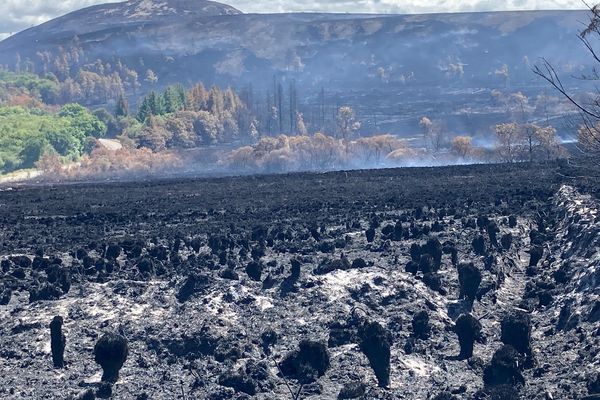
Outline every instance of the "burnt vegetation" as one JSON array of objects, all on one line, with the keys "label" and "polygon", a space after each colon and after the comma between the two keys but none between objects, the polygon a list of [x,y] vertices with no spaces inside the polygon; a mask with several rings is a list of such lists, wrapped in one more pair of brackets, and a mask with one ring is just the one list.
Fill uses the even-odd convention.
[{"label": "burnt vegetation", "polygon": [[[167,398],[171,392],[190,398],[361,398],[384,398],[388,395],[490,398],[526,398],[546,390],[556,376],[568,377],[570,386],[551,389],[554,396],[589,395],[596,390],[593,379],[568,372],[558,349],[571,340],[582,340],[590,350],[578,352],[578,363],[593,366],[597,304],[579,303],[593,286],[571,286],[573,273],[588,271],[572,256],[578,249],[556,251],[563,234],[571,247],[593,237],[560,227],[560,221],[579,207],[562,185],[576,183],[579,191],[597,192],[596,184],[588,180],[563,180],[577,173],[570,165],[553,164],[531,168],[526,165],[453,167],[438,169],[363,171],[317,175],[296,175],[63,186],[59,192],[47,187],[26,187],[0,193],[4,206],[1,275],[6,334],[2,336],[2,360],[18,371],[0,385],[3,396],[14,390],[34,397],[42,387],[35,378],[40,368],[65,368],[79,380],[85,379],[94,360],[102,370],[102,379],[83,389],[67,378],[43,386],[44,393],[90,397]],[[41,336],[50,345],[47,356],[33,358],[20,346]],[[445,384],[433,384],[420,373],[436,376]],[[168,368],[180,369],[177,377],[160,372]],[[582,255],[596,251],[582,243]]]}]

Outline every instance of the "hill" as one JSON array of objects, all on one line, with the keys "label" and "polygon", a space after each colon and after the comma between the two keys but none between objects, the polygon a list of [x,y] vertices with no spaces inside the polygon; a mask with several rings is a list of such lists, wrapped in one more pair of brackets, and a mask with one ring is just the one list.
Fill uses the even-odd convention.
[{"label": "hill", "polygon": [[[491,90],[522,91],[531,97],[540,93],[547,87],[532,76],[531,65],[546,56],[565,76],[577,75],[586,69],[587,56],[577,37],[587,16],[583,11],[500,12],[420,15],[288,14],[244,14],[229,6],[206,1],[177,0],[159,1],[135,0],[127,2],[95,6],[74,12],[17,34],[0,42],[0,64],[70,75],[101,64],[103,69],[125,64],[138,75],[140,88],[131,85],[129,93],[178,82],[189,84],[200,80],[208,84],[242,86],[251,84],[255,92],[253,102],[265,102],[267,90],[276,91],[272,81],[283,82],[284,91],[293,79],[312,108],[309,113],[317,113],[321,88],[326,91],[328,104],[350,104],[355,106],[373,130],[400,129],[407,126],[415,130],[418,116],[436,112],[450,118],[471,108],[471,117],[477,119],[489,102]],[[462,117],[452,125],[466,128],[471,121]]]}]

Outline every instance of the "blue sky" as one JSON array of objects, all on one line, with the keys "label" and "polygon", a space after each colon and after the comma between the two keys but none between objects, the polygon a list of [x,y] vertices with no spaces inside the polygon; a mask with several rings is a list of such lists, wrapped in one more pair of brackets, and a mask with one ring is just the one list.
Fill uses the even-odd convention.
[{"label": "blue sky", "polygon": [[[511,10],[559,9],[580,9],[585,7],[582,0],[354,0],[226,0],[225,2],[245,12],[288,12],[293,11],[350,12],[385,13],[412,13]],[[91,5],[117,1],[97,0],[64,0],[60,1],[36,0],[2,0],[2,13],[0,13],[0,38],[38,24],[71,11]]]}]

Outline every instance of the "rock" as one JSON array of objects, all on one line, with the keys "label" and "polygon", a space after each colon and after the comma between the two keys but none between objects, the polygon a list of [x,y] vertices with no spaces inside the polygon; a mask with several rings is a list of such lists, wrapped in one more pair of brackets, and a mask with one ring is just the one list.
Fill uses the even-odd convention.
[{"label": "rock", "polygon": [[586,385],[588,392],[590,395],[595,394],[600,394],[600,372],[590,375],[587,379],[587,383]]},{"label": "rock", "polygon": [[107,333],[101,337],[94,347],[94,356],[95,360],[103,369],[102,381],[112,383],[118,382],[119,372],[126,360],[129,352],[127,341],[123,336],[115,333]]},{"label": "rock", "polygon": [[21,280],[25,279],[26,275],[25,271],[24,269],[19,267],[20,268],[17,268],[12,271],[12,275],[16,278]]}]

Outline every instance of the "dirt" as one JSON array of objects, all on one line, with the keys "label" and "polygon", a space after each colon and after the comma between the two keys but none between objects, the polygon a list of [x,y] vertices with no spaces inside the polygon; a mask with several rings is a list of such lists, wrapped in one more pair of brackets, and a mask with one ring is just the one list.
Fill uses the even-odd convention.
[{"label": "dirt", "polygon": [[[563,164],[541,165],[492,165],[203,179],[191,179],[54,186],[21,186],[0,192],[0,299],[10,292],[8,304],[0,306],[0,399],[76,398],[87,390],[117,399],[293,399],[336,399],[340,395],[366,399],[429,399],[446,391],[461,399],[482,398],[501,389],[484,386],[484,370],[502,344],[501,320],[519,310],[531,320],[531,349],[520,354],[528,361],[517,365],[525,383],[515,386],[524,399],[579,399],[597,394],[596,375],[600,368],[600,289],[600,228],[597,180],[586,171]],[[114,385],[101,384],[102,369],[95,361],[94,346],[105,333],[121,335],[128,342],[127,358]],[[475,343],[472,358],[459,357],[460,349],[453,321],[468,311],[481,323],[481,335]],[[474,263],[482,278],[474,302],[458,297],[461,290],[451,251],[455,250],[457,263]],[[64,368],[53,367],[50,326],[55,316],[62,316],[65,342]],[[431,237],[439,239],[440,249],[433,245],[416,273],[406,272],[413,244],[425,245]],[[389,348],[389,385],[384,364],[377,378],[372,367]],[[510,250],[491,243],[490,230],[499,238],[512,234]],[[484,253],[478,256],[471,243],[479,234],[485,239]],[[542,247],[541,261],[530,267],[532,248]],[[428,316],[428,324],[413,322],[416,314]],[[375,230],[373,241],[366,240],[368,230]],[[439,267],[435,255],[444,246]],[[52,339],[62,344],[60,333]]]}]

